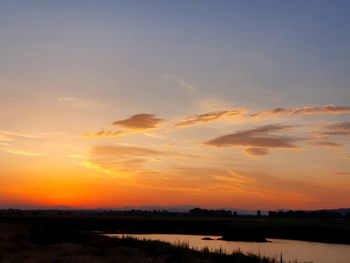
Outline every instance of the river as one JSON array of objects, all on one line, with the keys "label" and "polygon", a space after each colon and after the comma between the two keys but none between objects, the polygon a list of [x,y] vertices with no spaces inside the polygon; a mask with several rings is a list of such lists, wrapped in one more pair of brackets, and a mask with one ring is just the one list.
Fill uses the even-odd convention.
[{"label": "river", "polygon": [[140,239],[157,240],[168,242],[170,243],[187,242],[191,248],[196,249],[207,247],[212,250],[222,248],[225,252],[230,253],[234,250],[240,249],[245,253],[251,252],[255,254],[259,254],[279,258],[281,254],[285,262],[294,262],[296,259],[298,263],[308,262],[319,263],[350,263],[350,245],[334,244],[323,243],[281,239],[267,239],[271,242],[264,243],[250,242],[229,241],[215,240],[201,240],[205,237],[210,237],[214,239],[220,238],[220,236],[181,235],[177,234],[107,234],[107,236],[115,237],[130,236]]}]

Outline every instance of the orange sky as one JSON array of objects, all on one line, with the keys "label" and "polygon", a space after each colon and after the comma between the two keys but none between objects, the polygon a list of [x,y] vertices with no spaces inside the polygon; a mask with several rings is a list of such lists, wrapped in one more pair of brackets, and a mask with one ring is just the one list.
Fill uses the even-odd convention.
[{"label": "orange sky", "polygon": [[6,1],[0,3],[0,34],[3,39],[0,50],[0,207],[39,207],[64,205],[82,208],[141,206],[165,206],[190,205],[218,208],[276,209],[280,208],[305,209],[348,207],[350,203],[350,92],[349,51],[350,43],[348,7],[346,3],[331,6],[310,4],[266,2],[267,8],[247,4],[243,1],[225,1],[215,5],[210,1],[175,1],[156,1],[150,6],[146,2],[90,1],[25,2]]},{"label": "orange sky", "polygon": [[[346,115],[350,109],[345,107],[341,112],[324,112],[324,106],[307,115],[266,116],[262,119],[252,118],[248,109],[236,111],[242,113],[232,115],[218,111],[190,117],[161,118],[151,114],[142,114],[134,115],[123,120],[111,120],[109,128],[96,129],[96,133],[35,132],[17,131],[0,131],[2,137],[1,166],[3,182],[1,186],[1,206],[22,205],[51,206],[64,205],[87,208],[159,205],[165,206],[186,205],[197,205],[207,207],[231,207],[268,209],[275,208],[302,208],[343,207],[350,201],[349,189],[350,185],[347,136],[349,130],[348,123],[342,122],[332,124],[320,123],[319,118],[325,115],[337,114]],[[281,119],[294,125],[271,124],[266,126],[267,121],[275,123],[281,122]],[[186,120],[188,125],[179,125]]]}]

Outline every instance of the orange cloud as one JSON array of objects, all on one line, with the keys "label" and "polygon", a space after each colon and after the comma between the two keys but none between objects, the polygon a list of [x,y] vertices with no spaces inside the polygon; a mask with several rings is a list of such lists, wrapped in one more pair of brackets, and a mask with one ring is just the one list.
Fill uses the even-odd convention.
[{"label": "orange cloud", "polygon": [[334,174],[343,175],[350,175],[350,172],[337,172]]},{"label": "orange cloud", "polygon": [[213,112],[197,115],[191,116],[180,122],[175,125],[178,127],[186,127],[193,126],[193,125],[205,123],[224,118],[239,115],[245,112],[242,110],[232,110],[230,111],[221,111]]},{"label": "orange cloud", "polygon": [[337,135],[346,136],[350,135],[350,122],[343,122],[341,123],[331,124],[326,126],[326,130],[321,132],[322,135],[334,135],[339,136]]},{"label": "orange cloud", "polygon": [[44,154],[40,153],[33,152],[29,150],[27,150],[16,148],[2,148],[2,150],[8,153],[14,154],[17,155],[32,157],[37,157],[44,156]]},{"label": "orange cloud", "polygon": [[195,157],[194,155],[177,153],[176,152],[166,151],[149,148],[131,146],[119,145],[107,145],[103,146],[96,146],[92,148],[89,156],[87,160],[83,161],[83,166],[96,169],[102,172],[110,174],[114,174],[119,175],[124,172],[133,173],[143,171],[142,166],[147,162],[151,162],[158,161],[162,160],[166,158],[170,159],[179,158],[191,158]]},{"label": "orange cloud", "polygon": [[319,140],[317,141],[311,141],[310,144],[312,144],[322,146],[334,147],[338,147],[342,146],[342,145],[335,142],[324,140]]},{"label": "orange cloud", "polygon": [[0,134],[0,142],[6,142],[13,141],[13,139],[12,139],[7,136]]},{"label": "orange cloud", "polygon": [[337,188],[333,186],[328,184],[322,183],[316,180],[312,181],[281,177],[275,176],[268,174],[255,171],[243,172],[243,171],[239,173],[241,177],[245,178],[246,177],[254,181],[244,185],[249,189],[263,192],[269,194],[276,194],[274,200],[279,200],[275,198],[280,198],[281,194],[289,196],[291,194],[299,194],[305,198],[309,201],[317,203],[318,202],[322,203],[332,201],[332,202],[343,199],[348,200],[349,198],[349,188],[346,186],[342,188]]},{"label": "orange cloud", "polygon": [[175,157],[195,157],[194,155],[177,153],[176,152],[168,151],[156,150],[156,149],[140,147],[120,145],[108,145],[104,146],[97,146],[91,149],[91,155],[104,157],[106,156],[110,156],[114,158],[121,158],[125,157],[140,158],[144,159],[148,157],[170,157],[168,156]]},{"label": "orange cloud", "polygon": [[124,131],[109,131],[101,130],[101,131],[94,133],[90,133],[81,135],[81,137],[86,138],[92,138],[90,139],[99,138],[110,138],[122,136],[127,135],[128,133]]},{"label": "orange cloud", "polygon": [[26,139],[38,139],[43,137],[40,135],[31,134],[16,132],[0,130],[0,141],[14,141],[14,140],[19,138]]},{"label": "orange cloud", "polygon": [[247,155],[255,157],[256,156],[260,156],[267,155],[268,153],[268,149],[264,148],[258,148],[254,147],[252,148],[247,148],[245,151],[245,152]]},{"label": "orange cloud", "polygon": [[154,114],[150,114],[142,113],[143,114],[138,114],[134,115],[129,118],[126,119],[113,122],[113,125],[116,125],[121,126],[127,129],[134,130],[143,130],[154,129],[158,128],[160,123],[165,120],[158,118],[156,118]]},{"label": "orange cloud", "polygon": [[280,131],[292,128],[294,126],[280,125],[268,125],[257,128],[248,130],[226,135],[205,142],[206,145],[220,147],[241,146],[261,148],[280,148],[293,149],[297,148],[293,143],[301,139],[284,136],[280,136],[270,135],[271,131],[272,132]]},{"label": "orange cloud", "polygon": [[310,115],[319,114],[345,114],[350,113],[350,106],[337,106],[329,105],[327,106],[316,106],[297,108],[277,108],[267,111],[263,111],[255,113],[250,115],[250,117],[256,118],[261,117],[270,117],[282,115],[297,115],[306,114]]},{"label": "orange cloud", "polygon": [[118,145],[115,145],[111,146],[97,146],[92,149],[92,153],[96,155],[112,155],[116,157],[127,156],[161,156],[170,154],[171,152],[156,150],[148,148],[139,147],[131,146]]},{"label": "orange cloud", "polygon": [[99,103],[93,101],[88,99],[75,97],[62,97],[57,99],[58,102],[63,103],[67,105],[79,108],[81,107],[88,108],[101,108],[110,107],[110,105]]}]

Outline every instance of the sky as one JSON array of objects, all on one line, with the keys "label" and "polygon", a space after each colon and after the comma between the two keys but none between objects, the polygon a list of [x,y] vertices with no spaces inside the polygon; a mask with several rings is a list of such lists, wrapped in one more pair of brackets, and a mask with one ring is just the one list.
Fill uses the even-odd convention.
[{"label": "sky", "polygon": [[64,205],[82,208],[109,208],[158,205],[163,206],[193,205],[209,208],[280,209],[311,209],[349,207],[350,201],[350,10],[350,2],[343,0],[277,1],[152,0],[110,1],[104,0],[46,1],[2,0],[0,7],[0,207],[46,207]]}]

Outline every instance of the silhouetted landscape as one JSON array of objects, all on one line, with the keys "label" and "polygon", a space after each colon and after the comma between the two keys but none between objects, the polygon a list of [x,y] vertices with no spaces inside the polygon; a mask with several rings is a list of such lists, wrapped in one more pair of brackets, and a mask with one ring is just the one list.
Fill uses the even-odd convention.
[{"label": "silhouetted landscape", "polygon": [[268,263],[280,262],[280,261],[262,256],[250,254],[246,255],[238,250],[230,254],[225,254],[223,250],[211,251],[204,249],[201,251],[197,251],[190,249],[187,243],[170,244],[158,241],[153,241],[139,240],[127,237],[118,239],[106,237],[99,234],[95,234],[80,230],[68,228],[60,226],[32,226],[22,223],[8,223],[0,223],[0,262],[60,262],[64,263],[83,262],[160,262],[226,262],[249,263],[261,262]]},{"label": "silhouetted landscape", "polygon": [[350,0],[36,0],[0,0],[0,263],[150,263],[181,262],[208,263],[350,263]]},{"label": "silhouetted landscape", "polygon": [[[31,255],[35,254],[36,262],[80,262],[85,260],[101,262],[110,262],[114,260],[121,262],[144,262],[150,262],[280,262],[280,258],[269,258],[257,255],[247,254],[237,251],[233,254],[227,255],[222,251],[193,251],[186,243],[169,244],[158,241],[137,240],[129,237],[119,238],[112,238],[101,235],[114,233],[133,234],[183,234],[211,236],[221,236],[221,240],[232,241],[259,242],[268,242],[266,238],[289,239],[331,243],[350,244],[350,221],[348,209],[329,211],[270,211],[267,216],[261,216],[259,210],[255,216],[245,215],[240,215],[229,210],[211,210],[195,208],[185,212],[180,212],[136,210],[123,211],[105,210],[29,210],[7,209],[0,210],[1,247],[0,251],[0,262],[21,262]],[[43,250],[48,253],[40,254],[38,250]]]},{"label": "silhouetted landscape", "polygon": [[261,216],[259,210],[256,216],[240,215],[229,210],[211,210],[195,208],[185,212],[172,212],[161,210],[131,210],[125,211],[103,210],[24,210],[12,209],[0,210],[0,222],[19,222],[36,226],[58,226],[70,229],[76,229],[86,231],[100,231],[106,233],[145,233],[209,235],[220,235],[224,240],[266,242],[266,238],[279,238],[343,244],[350,244],[350,222],[349,209],[335,210],[303,211],[270,211],[267,216]]}]

